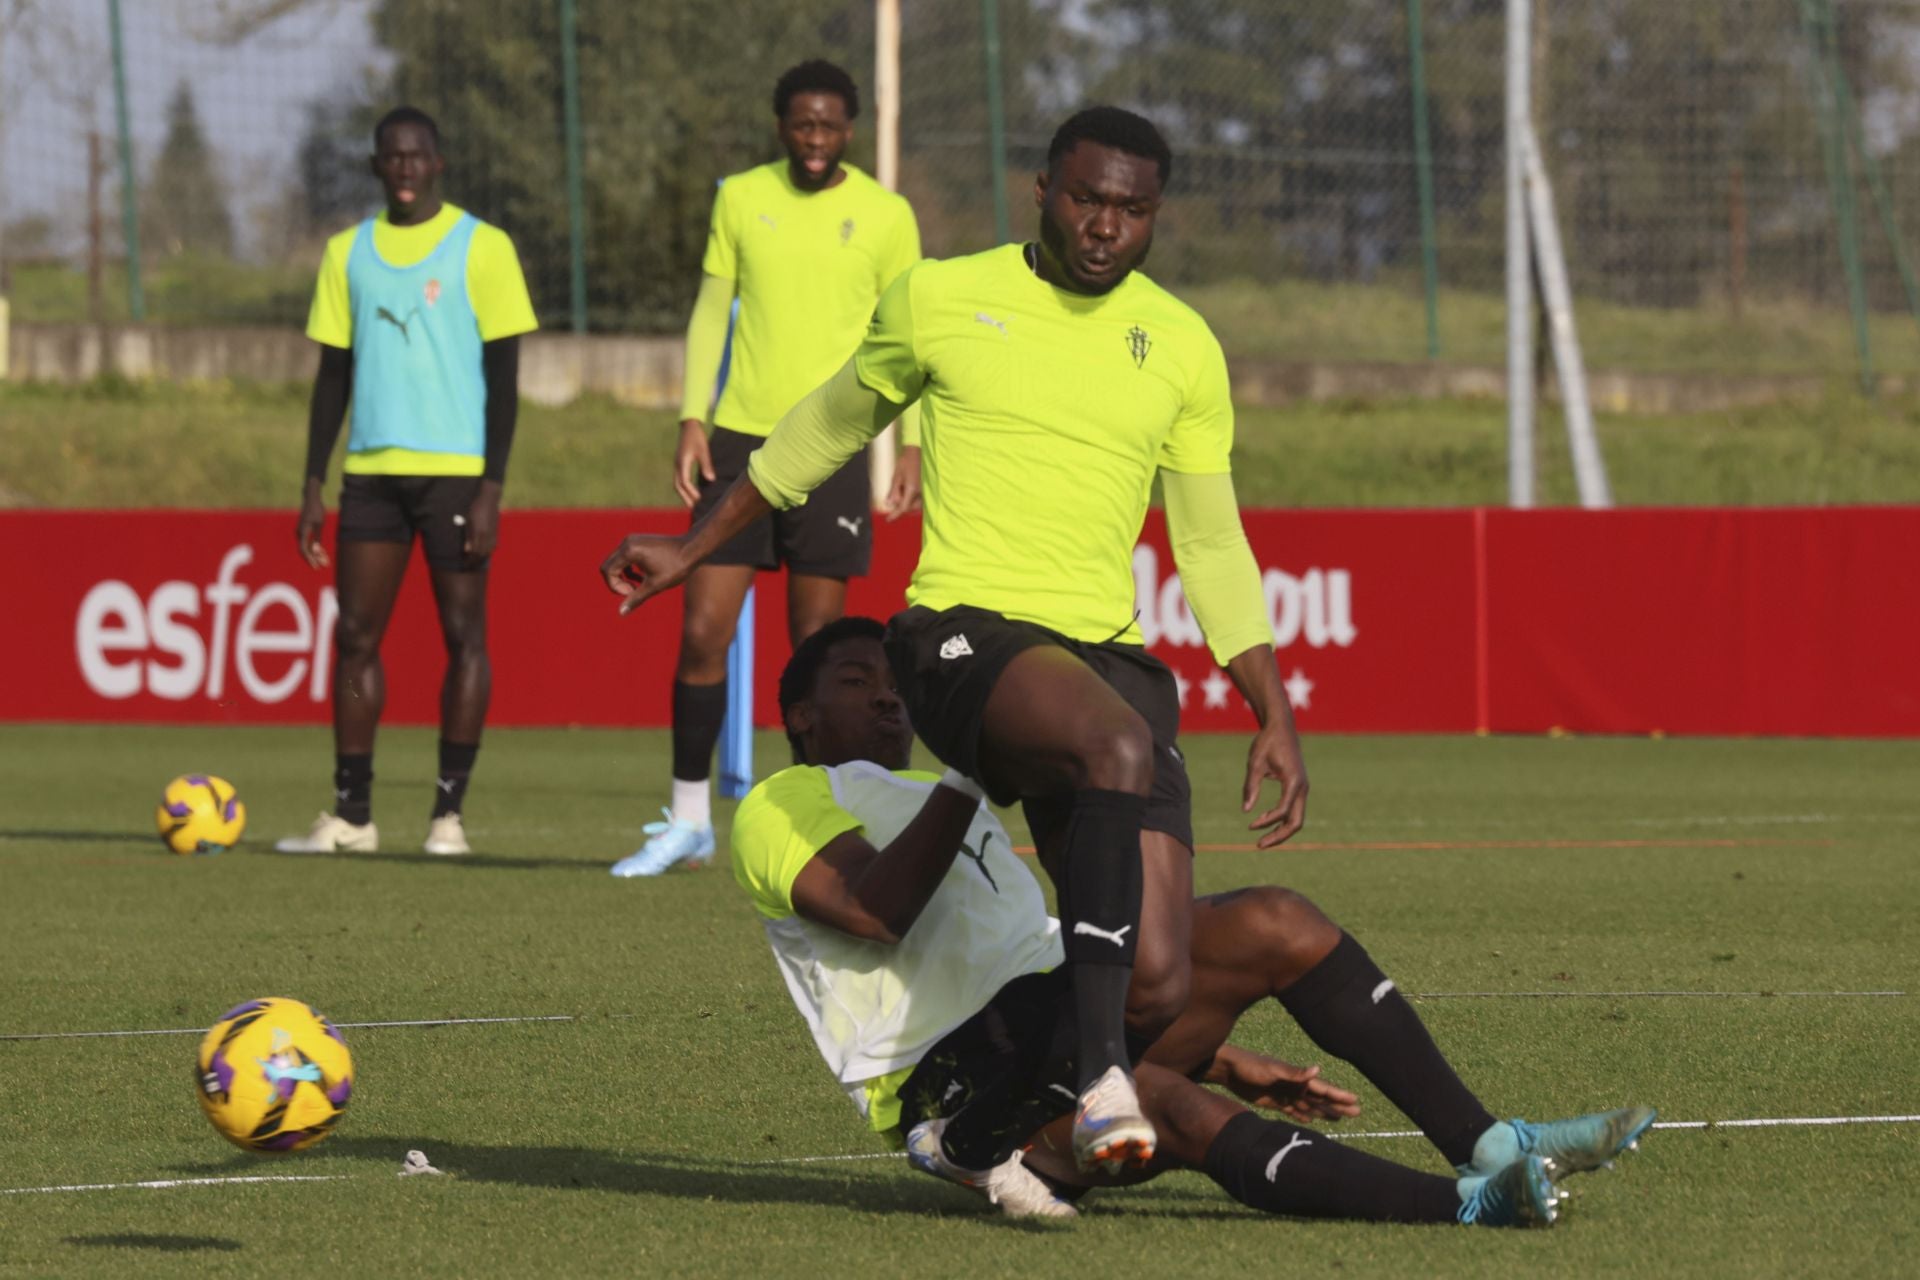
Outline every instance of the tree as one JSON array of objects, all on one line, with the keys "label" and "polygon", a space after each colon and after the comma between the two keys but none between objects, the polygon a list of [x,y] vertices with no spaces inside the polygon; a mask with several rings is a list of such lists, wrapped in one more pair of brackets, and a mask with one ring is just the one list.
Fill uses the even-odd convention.
[{"label": "tree", "polygon": [[[871,58],[870,5],[851,0],[715,0],[701,4],[579,0],[577,21],[580,92],[583,111],[587,305],[592,327],[669,331],[684,325],[695,292],[715,182],[726,174],[772,158],[777,152],[769,103],[773,82],[785,67],[811,56],[834,57],[866,85]],[[444,188],[449,198],[506,229],[516,240],[539,313],[550,323],[564,322],[569,305],[569,243],[558,6],[549,0],[493,0],[483,7],[446,0],[382,0],[372,15],[375,34],[396,59],[387,97],[423,108],[439,122],[449,166]],[[871,132],[863,131],[855,157],[871,154]]]},{"label": "tree", "polygon": [[142,242],[157,252],[173,255],[192,252],[231,257],[234,246],[234,229],[225,189],[203,132],[189,84],[183,79],[178,85],[167,107],[168,131],[161,151],[153,166],[142,199]]}]

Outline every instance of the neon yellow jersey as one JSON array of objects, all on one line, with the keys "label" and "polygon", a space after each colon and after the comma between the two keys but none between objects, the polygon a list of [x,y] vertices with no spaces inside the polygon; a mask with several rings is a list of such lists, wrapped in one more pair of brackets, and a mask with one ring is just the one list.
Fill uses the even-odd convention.
[{"label": "neon yellow jersey", "polygon": [[924,545],[908,591],[908,602],[937,610],[963,604],[1042,624],[1077,640],[1139,642],[1132,561],[1157,469],[1207,475],[1229,472],[1234,420],[1226,364],[1218,342],[1200,315],[1137,271],[1105,297],[1088,297],[1055,288],[1035,276],[1017,244],[958,259],[921,262],[888,288],[853,362],[860,382],[897,404],[920,400]]},{"label": "neon yellow jersey", "polygon": [[[467,253],[465,277],[466,293],[483,343],[534,331],[538,326],[517,254],[510,238],[500,228],[476,220]],[[357,225],[328,239],[306,330],[308,338],[325,345],[352,350],[354,338],[348,266],[361,226]],[[396,448],[350,451],[342,468],[350,474],[482,475],[485,456]],[[409,267],[426,260],[460,220],[464,210],[446,203],[431,220],[412,226],[393,226],[384,210],[374,220],[373,245],[381,260],[395,267]]]},{"label": "neon yellow jersey", "polygon": [[938,781],[932,774],[888,771],[871,762],[855,761],[834,767],[791,767],[758,784],[739,805],[731,831],[734,877],[752,899],[788,991],[829,1068],[873,1130],[887,1130],[900,1122],[898,1089],[919,1059],[945,1035],[985,1006],[1005,983],[1025,974],[1050,969],[1063,961],[1058,922],[1048,916],[1041,887],[1013,850],[1004,828],[988,806],[980,806],[958,854],[915,923],[896,945],[863,940],[795,914],[791,886],[809,861],[837,836],[855,830],[883,851],[916,816]]},{"label": "neon yellow jersey", "polygon": [[727,381],[712,422],[746,434],[766,436],[788,409],[832,375],[858,344],[881,291],[920,256],[919,232],[909,203],[850,165],[843,182],[813,194],[794,187],[785,159],[727,177],[716,196],[703,266],[706,275],[734,281],[739,304]]}]

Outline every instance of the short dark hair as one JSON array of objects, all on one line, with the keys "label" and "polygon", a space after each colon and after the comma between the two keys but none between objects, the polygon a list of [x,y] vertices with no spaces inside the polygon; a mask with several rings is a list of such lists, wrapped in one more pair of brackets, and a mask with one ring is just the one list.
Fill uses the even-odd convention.
[{"label": "short dark hair", "polygon": [[886,626],[874,618],[856,615],[846,615],[825,625],[797,645],[781,674],[778,686],[778,704],[796,764],[802,763],[801,742],[787,721],[791,709],[811,696],[828,653],[835,644],[848,639],[871,639],[877,641],[884,636]]},{"label": "short dark hair", "polygon": [[440,135],[436,121],[422,109],[408,105],[402,105],[394,108],[381,117],[373,129],[374,149],[378,151],[383,134],[390,128],[405,124],[413,124],[424,128],[432,138],[435,150],[439,151]]},{"label": "short dark hair", "polygon": [[860,107],[858,88],[849,73],[834,63],[818,59],[798,63],[782,74],[775,86],[772,100],[775,117],[784,118],[795,96],[806,93],[832,93],[841,97],[849,120],[858,118]]},{"label": "short dark hair", "polygon": [[1156,162],[1161,187],[1165,189],[1171,173],[1172,153],[1168,143],[1155,125],[1145,117],[1120,107],[1102,105],[1086,108],[1073,115],[1057,129],[1048,147],[1047,162],[1049,170],[1080,141],[1087,141]]}]

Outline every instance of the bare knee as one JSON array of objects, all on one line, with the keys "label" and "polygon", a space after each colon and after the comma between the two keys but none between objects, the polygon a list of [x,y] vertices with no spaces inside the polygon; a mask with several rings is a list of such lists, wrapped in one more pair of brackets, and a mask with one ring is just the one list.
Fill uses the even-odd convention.
[{"label": "bare knee", "polygon": [[678,678],[699,683],[715,683],[724,678],[727,653],[738,619],[715,610],[690,610],[684,617],[678,666]]},{"label": "bare knee", "polygon": [[1089,724],[1074,747],[1072,764],[1077,789],[1109,790],[1145,796],[1151,788],[1154,766],[1152,736],[1143,718],[1130,712],[1125,717]]},{"label": "bare knee", "polygon": [[484,622],[473,618],[449,622],[444,625],[444,640],[450,666],[462,666],[477,662],[484,662],[486,658],[486,639]]},{"label": "bare knee", "polygon": [[343,610],[336,622],[334,634],[334,648],[339,661],[350,666],[363,664],[377,658],[383,629],[367,617]]},{"label": "bare knee", "polygon": [[1233,904],[1236,931],[1243,931],[1254,945],[1260,966],[1273,976],[1276,987],[1284,987],[1319,964],[1339,942],[1342,930],[1303,895],[1293,890],[1276,886],[1259,886],[1242,891]]},{"label": "bare knee", "polygon": [[1189,958],[1183,955],[1161,958],[1142,956],[1137,958],[1127,998],[1126,1017],[1129,1030],[1146,1041],[1156,1039],[1186,1010],[1192,991],[1192,970]]}]

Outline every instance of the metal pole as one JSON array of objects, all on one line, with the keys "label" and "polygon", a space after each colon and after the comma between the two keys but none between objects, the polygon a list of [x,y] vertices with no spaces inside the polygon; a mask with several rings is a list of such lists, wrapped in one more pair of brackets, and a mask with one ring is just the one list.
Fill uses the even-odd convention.
[{"label": "metal pole", "polygon": [[[1871,349],[1863,275],[1860,262],[1858,229],[1844,135],[1839,118],[1836,89],[1828,77],[1830,28],[1822,23],[1813,0],[1800,0],[1800,14],[1810,47],[1809,74],[1816,106],[1821,116],[1821,135],[1839,246],[1853,320],[1862,394],[1870,396],[1874,388]],[[1837,57],[1831,63],[1837,70]]]},{"label": "metal pole", "polygon": [[1521,509],[1532,508],[1535,502],[1533,345],[1534,341],[1533,290],[1525,183],[1524,144],[1530,126],[1531,0],[1507,0],[1505,123],[1506,177],[1506,249],[1509,505]]},{"label": "metal pole", "polygon": [[1582,358],[1575,326],[1570,285],[1558,231],[1551,184],[1541,156],[1536,135],[1529,124],[1523,145],[1533,237],[1547,321],[1561,392],[1574,471],[1581,507],[1604,510],[1613,504],[1593,420]]},{"label": "metal pole", "polygon": [[[885,189],[897,191],[899,164],[900,70],[900,0],[875,0],[875,66],[876,178]],[[870,505],[876,510],[882,509],[891,488],[898,447],[898,426],[892,423],[869,445]]]},{"label": "metal pole", "polygon": [[575,334],[584,334],[588,329],[586,291],[582,140],[577,44],[576,0],[560,0],[559,12],[563,78],[566,181],[569,218],[571,326]]},{"label": "metal pole", "polygon": [[1422,17],[1422,0],[1407,0],[1408,46],[1410,62],[1410,82],[1426,308],[1427,354],[1429,359],[1437,358],[1441,351],[1437,315],[1437,262],[1432,158],[1425,77]]},{"label": "metal pole", "polygon": [[989,172],[993,201],[995,244],[1005,244],[1011,239],[1010,216],[1004,169],[1006,138],[1002,83],[1002,61],[997,0],[981,0],[983,41],[989,136]]},{"label": "metal pole", "polygon": [[138,195],[134,177],[120,0],[108,0],[120,171],[123,232],[125,244],[129,318],[137,324],[146,320],[137,211]]},{"label": "metal pole", "polygon": [[[1852,106],[1850,86],[1843,67],[1837,59],[1837,39],[1834,44],[1835,54],[1831,67],[1838,110],[1844,121],[1853,149],[1866,176],[1869,191],[1884,232],[1912,314],[1920,323],[1920,288],[1895,215],[1890,193],[1887,189],[1878,162],[1867,147],[1859,115]],[[1823,24],[1831,39],[1833,34],[1833,15],[1830,0],[1821,0]]]}]

